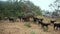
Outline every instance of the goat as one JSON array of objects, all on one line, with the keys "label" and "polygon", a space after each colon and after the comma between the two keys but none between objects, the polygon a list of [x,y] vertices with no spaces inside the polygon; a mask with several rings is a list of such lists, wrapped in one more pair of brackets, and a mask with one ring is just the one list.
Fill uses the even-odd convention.
[{"label": "goat", "polygon": [[26,17],[22,17],[23,22],[24,21],[28,21],[28,18]]},{"label": "goat", "polygon": [[16,20],[14,18],[8,17],[9,21],[15,22],[14,21]]},{"label": "goat", "polygon": [[58,30],[59,27],[60,30],[60,23],[54,23],[57,21],[55,20],[56,21],[51,21],[51,22],[54,26],[54,30]]},{"label": "goat", "polygon": [[43,20],[44,19],[38,19],[38,24],[40,24]]},{"label": "goat", "polygon": [[44,23],[42,18],[39,22],[40,23],[42,28],[44,27],[44,26],[48,28],[48,25],[50,25],[50,23]]},{"label": "goat", "polygon": [[25,16],[18,16],[19,19],[23,21],[28,21],[29,18]]},{"label": "goat", "polygon": [[29,21],[29,18],[27,17],[22,16],[24,17],[20,18],[24,21]]},{"label": "goat", "polygon": [[35,18],[34,16],[33,20],[34,18],[34,22],[37,22],[38,18]]},{"label": "goat", "polygon": [[[54,23],[54,30],[59,30],[58,29],[59,28],[60,30],[60,23]],[[56,29],[55,29],[55,28],[56,28]]]},{"label": "goat", "polygon": [[21,22],[22,16],[18,16],[18,17],[20,20]]},{"label": "goat", "polygon": [[56,23],[56,20],[52,20],[50,21],[53,25],[55,21]]}]

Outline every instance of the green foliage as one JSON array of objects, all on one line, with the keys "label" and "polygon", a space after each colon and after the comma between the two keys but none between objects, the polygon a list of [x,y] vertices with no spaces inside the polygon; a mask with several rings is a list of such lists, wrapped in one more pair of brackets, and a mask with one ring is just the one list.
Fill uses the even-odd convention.
[{"label": "green foliage", "polygon": [[47,32],[45,31],[48,31],[48,29],[49,28],[45,27],[44,26],[43,31]]},{"label": "green foliage", "polygon": [[32,31],[31,34],[35,34],[36,33]]},{"label": "green foliage", "polygon": [[31,24],[30,23],[26,23],[23,25],[30,28],[31,26]]},{"label": "green foliage", "polygon": [[[60,0],[56,0],[48,6],[50,7],[52,7],[50,8],[55,12],[52,13],[52,17],[60,17]],[[55,10],[53,10],[53,9],[54,9]]]},{"label": "green foliage", "polygon": [[[3,17],[5,16],[10,17],[16,17],[20,15],[23,15],[29,13],[33,15],[33,14],[35,15],[38,14],[36,15],[41,15],[42,13],[41,9],[37,6],[36,6],[31,2],[28,0],[27,1],[23,0],[22,0],[18,2],[18,0],[14,1],[15,0],[11,1],[13,0],[9,0],[7,1],[3,2],[5,1],[0,1],[0,16]],[[23,1],[23,2],[22,3],[22,1]]]}]

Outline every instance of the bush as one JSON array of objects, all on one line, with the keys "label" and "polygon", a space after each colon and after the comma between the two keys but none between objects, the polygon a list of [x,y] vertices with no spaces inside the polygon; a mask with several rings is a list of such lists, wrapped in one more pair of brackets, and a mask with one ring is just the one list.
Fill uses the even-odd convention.
[{"label": "bush", "polygon": [[43,28],[44,31],[48,31],[48,28],[46,27]]},{"label": "bush", "polygon": [[25,23],[24,26],[29,27],[31,27],[31,24],[29,23]]},{"label": "bush", "polygon": [[35,34],[35,32],[31,32],[31,34]]}]

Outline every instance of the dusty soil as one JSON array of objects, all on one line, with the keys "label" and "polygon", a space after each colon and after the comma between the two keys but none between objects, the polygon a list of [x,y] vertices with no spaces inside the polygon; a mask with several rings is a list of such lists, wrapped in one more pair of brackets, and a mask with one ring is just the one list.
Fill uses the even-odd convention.
[{"label": "dusty soil", "polygon": [[[16,22],[12,23],[14,22],[4,21],[0,21],[0,34],[31,34],[33,32],[36,34],[60,34],[60,30],[57,30],[57,31],[53,29],[53,25],[49,25],[48,30],[49,31],[44,31],[42,27],[41,29],[41,25],[36,24],[33,22]],[[37,18],[44,18],[44,22],[50,23],[48,22],[53,18],[41,17],[40,16]],[[26,23],[30,23],[31,25],[31,27],[29,28],[24,25]],[[58,21],[60,21],[59,17],[57,20]]]},{"label": "dusty soil", "polygon": [[[49,26],[48,31],[43,31],[43,30],[40,25],[32,23],[33,22],[17,22],[11,23],[13,22],[9,22],[5,21],[7,22],[4,21],[2,22],[0,22],[0,34],[31,34],[31,32],[35,32],[35,34],[60,34],[60,31],[54,31],[53,26]],[[30,23],[32,27],[28,28],[29,27],[24,26],[25,23]]]}]

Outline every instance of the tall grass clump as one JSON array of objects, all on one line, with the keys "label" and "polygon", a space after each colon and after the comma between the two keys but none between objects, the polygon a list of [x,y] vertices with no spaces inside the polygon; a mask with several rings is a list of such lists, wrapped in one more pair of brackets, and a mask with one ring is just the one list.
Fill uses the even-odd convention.
[{"label": "tall grass clump", "polygon": [[45,32],[49,30],[48,29],[47,27],[43,27],[43,31]]},{"label": "tall grass clump", "polygon": [[30,28],[31,26],[31,24],[30,23],[26,23],[23,25]]},{"label": "tall grass clump", "polygon": [[36,33],[32,31],[31,34],[35,34]]}]

